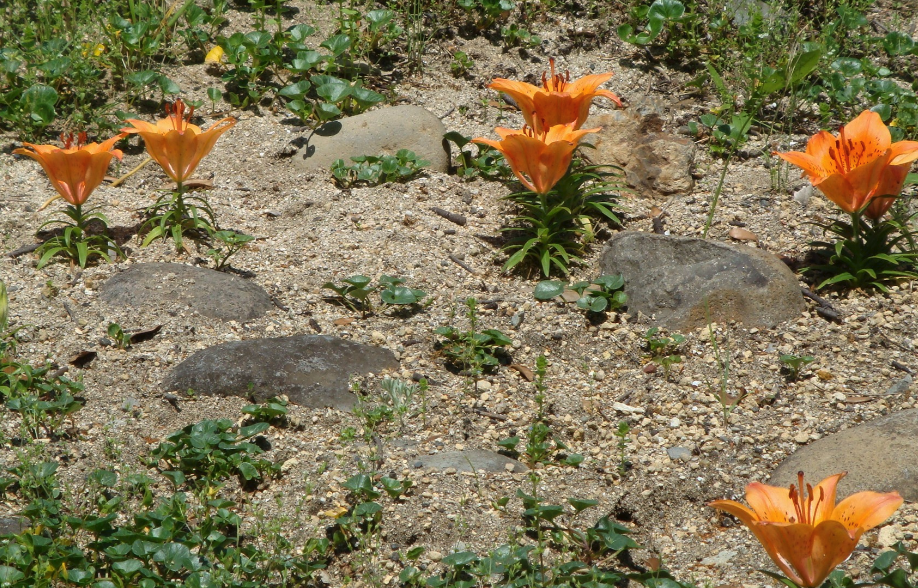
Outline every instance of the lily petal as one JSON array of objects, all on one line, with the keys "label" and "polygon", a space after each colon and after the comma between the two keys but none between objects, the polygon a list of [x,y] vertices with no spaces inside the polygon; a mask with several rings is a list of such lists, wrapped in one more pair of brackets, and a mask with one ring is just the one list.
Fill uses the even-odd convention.
[{"label": "lily petal", "polygon": [[832,519],[839,521],[851,533],[858,531],[864,532],[880,524],[891,516],[903,503],[903,499],[898,492],[882,493],[863,491],[848,497],[840,502],[833,510]]},{"label": "lily petal", "polygon": [[791,500],[789,488],[776,487],[757,482],[746,485],[746,499],[752,509],[756,514],[757,520],[782,523],[796,522],[796,512],[793,501]]}]

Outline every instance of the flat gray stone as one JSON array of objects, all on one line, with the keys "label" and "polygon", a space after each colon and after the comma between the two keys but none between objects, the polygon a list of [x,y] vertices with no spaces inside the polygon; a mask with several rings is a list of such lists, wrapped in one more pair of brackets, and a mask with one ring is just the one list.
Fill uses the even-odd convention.
[{"label": "flat gray stone", "polygon": [[849,474],[840,481],[838,488],[839,499],[854,493],[867,490],[881,492],[898,491],[905,500],[912,502],[918,500],[918,462],[915,458],[918,453],[918,409],[908,409],[864,423],[817,440],[799,449],[786,459],[773,473],[768,484],[784,487],[797,482],[797,471],[803,471],[808,482],[814,485],[825,477],[844,471]]},{"label": "flat gray stone", "polygon": [[259,285],[230,274],[204,268],[172,263],[139,263],[112,277],[102,286],[100,298],[107,305],[136,308],[152,313],[167,311],[195,311],[206,317],[227,321],[232,320],[243,322],[260,317],[273,306],[270,297]]},{"label": "flat gray stone", "polygon": [[7,535],[17,535],[28,529],[32,522],[28,518],[24,517],[12,516],[14,517],[0,517],[0,536]]},{"label": "flat gray stone", "polygon": [[677,237],[637,232],[624,232],[613,237],[605,246],[600,262],[601,273],[611,275],[622,274],[625,280],[625,292],[628,297],[627,308],[632,315],[639,312],[652,317],[659,323],[673,330],[688,330],[705,326],[709,321],[723,323],[734,320],[751,327],[772,328],[781,322],[799,317],[805,306],[798,282],[791,270],[774,255],[745,245],[736,245],[685,237]]},{"label": "flat gray stone", "polygon": [[291,337],[259,339],[224,343],[197,352],[172,369],[163,380],[162,387],[165,391],[186,391],[190,389],[199,394],[251,398],[258,402],[283,394],[293,403],[312,408],[333,407],[342,410],[350,410],[358,400],[350,391],[350,377],[397,369],[400,364],[388,349],[356,343],[330,336],[318,335],[300,335]]},{"label": "flat gray stone", "polygon": [[446,132],[444,125],[436,116],[422,107],[410,105],[401,105],[376,110],[326,123],[305,139],[309,142],[293,156],[294,164],[303,171],[312,171],[316,169],[329,169],[335,160],[341,159],[351,165],[350,156],[376,156],[383,153],[393,155],[400,149],[410,149],[420,158],[430,162],[427,168],[435,171],[446,172],[449,167],[449,153],[444,146],[443,136]]},{"label": "flat gray stone", "polygon": [[591,144],[596,150],[590,150],[590,158],[598,164],[611,164],[623,168],[627,185],[645,197],[659,199],[673,195],[690,193],[694,186],[691,170],[695,155],[695,145],[692,140],[662,131],[663,121],[659,114],[660,109],[651,107],[642,111],[633,109],[614,111],[608,114],[596,115],[587,120],[583,128],[603,127],[600,132],[583,138],[583,142]]},{"label": "flat gray stone", "polygon": [[[432,468],[442,470],[453,468],[458,472],[469,472],[483,470],[490,472],[504,472],[511,471],[515,473],[527,472],[529,468],[525,464],[498,453],[486,450],[477,449],[449,452],[445,452],[419,457],[415,464],[421,464],[417,467]],[[512,464],[513,470],[507,470],[507,464]]]},{"label": "flat gray stone", "polygon": [[687,462],[691,459],[692,455],[692,451],[685,447],[678,446],[676,447],[667,448],[667,454],[671,460],[679,460]]}]

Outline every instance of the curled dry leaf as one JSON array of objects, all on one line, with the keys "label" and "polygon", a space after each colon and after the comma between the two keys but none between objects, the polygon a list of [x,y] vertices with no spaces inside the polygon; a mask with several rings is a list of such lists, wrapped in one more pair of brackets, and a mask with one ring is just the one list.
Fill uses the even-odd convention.
[{"label": "curled dry leaf", "polygon": [[534,375],[533,371],[529,368],[523,365],[514,363],[508,366],[511,368],[519,372],[527,381],[532,382],[534,379]]},{"label": "curled dry leaf", "polygon": [[758,238],[756,234],[746,229],[739,227],[734,227],[728,233],[729,237],[735,240],[742,241],[758,241]]}]

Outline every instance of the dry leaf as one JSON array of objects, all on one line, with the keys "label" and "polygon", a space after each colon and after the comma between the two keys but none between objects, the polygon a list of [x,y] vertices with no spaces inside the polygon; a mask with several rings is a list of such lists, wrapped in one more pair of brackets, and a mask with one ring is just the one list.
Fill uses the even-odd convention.
[{"label": "dry leaf", "polygon": [[756,234],[746,229],[739,227],[734,227],[728,233],[729,237],[735,240],[744,241],[758,241],[758,238]]},{"label": "dry leaf", "polygon": [[851,404],[856,404],[869,402],[875,399],[873,397],[865,396],[848,396],[845,401],[846,403]]},{"label": "dry leaf", "polygon": [[135,332],[130,335],[130,343],[133,344],[144,342],[149,340],[153,338],[162,329],[162,325],[158,325],[158,326],[148,329]]},{"label": "dry leaf", "polygon": [[345,326],[352,323],[356,320],[351,317],[344,317],[334,320],[333,324],[337,326]]},{"label": "dry leaf", "polygon": [[650,216],[653,217],[658,217],[663,214],[663,210],[659,207],[655,205],[651,207],[650,212]]},{"label": "dry leaf", "polygon": [[529,368],[523,365],[514,363],[514,364],[509,365],[509,368],[515,369],[517,371],[528,381],[531,382],[534,380],[534,375],[533,371]]},{"label": "dry leaf", "polygon": [[832,373],[828,371],[823,369],[816,370],[816,374],[820,380],[830,380],[834,377]]}]

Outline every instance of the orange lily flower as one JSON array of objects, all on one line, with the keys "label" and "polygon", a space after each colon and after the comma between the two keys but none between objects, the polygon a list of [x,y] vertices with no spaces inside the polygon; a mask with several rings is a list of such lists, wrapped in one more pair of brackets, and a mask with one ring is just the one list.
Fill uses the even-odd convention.
[{"label": "orange lily flower", "polygon": [[719,500],[711,502],[709,506],[732,514],[751,530],[774,562],[796,585],[808,588],[819,587],[836,566],[848,558],[856,546],[862,534],[883,522],[896,511],[903,501],[898,492],[880,493],[865,491],[848,497],[836,505],[836,488],[838,481],[847,474],[843,472],[822,480],[815,488],[803,482],[803,472],[798,472],[798,486],[791,484],[788,489],[754,482],[746,486],[746,498],[752,509],[732,500]]},{"label": "orange lily flower", "polygon": [[821,131],[809,139],[805,152],[773,152],[779,157],[803,169],[810,182],[830,200],[850,214],[856,213],[867,207],[864,213],[871,219],[877,220],[885,213],[902,190],[906,176],[912,163],[918,158],[918,141],[900,141],[892,144],[890,132],[877,113],[867,110],[843,127],[837,137],[826,131]]},{"label": "orange lily flower", "polygon": [[167,175],[179,185],[189,178],[200,162],[213,148],[218,138],[236,123],[236,119],[229,117],[220,120],[205,132],[199,127],[189,123],[194,111],[193,107],[185,114],[185,105],[180,98],[173,104],[166,104],[167,117],[157,121],[155,125],[136,119],[126,120],[134,126],[121,129],[125,133],[137,133],[143,137],[148,154],[159,163]]},{"label": "orange lily flower", "polygon": [[556,125],[568,125],[576,130],[586,121],[593,98],[599,96],[606,97],[622,107],[621,99],[612,91],[597,88],[612,77],[613,73],[592,74],[571,82],[569,71],[563,75],[555,73],[554,58],[550,62],[551,74],[549,78],[543,73],[541,87],[522,82],[499,78],[494,79],[488,87],[509,95],[519,107],[528,126],[538,133],[544,132]]},{"label": "orange lily flower", "polygon": [[86,143],[87,138],[86,133],[79,133],[75,147],[73,134],[67,136],[61,135],[61,140],[64,144],[63,149],[53,145],[39,145],[28,143],[22,143],[28,148],[16,148],[13,153],[27,156],[39,162],[44,169],[57,192],[69,203],[75,206],[81,206],[88,197],[102,182],[111,159],[116,156],[120,161],[123,155],[121,151],[113,148],[114,144],[126,135],[118,135],[100,143]]},{"label": "orange lily flower", "polygon": [[521,131],[498,127],[494,130],[501,138],[500,142],[484,138],[475,138],[473,142],[488,145],[503,153],[515,175],[528,189],[541,194],[547,193],[566,173],[570,164],[573,152],[582,136],[589,133],[599,132],[599,128],[584,130],[575,130],[566,125],[555,125],[542,134],[525,127]]}]

